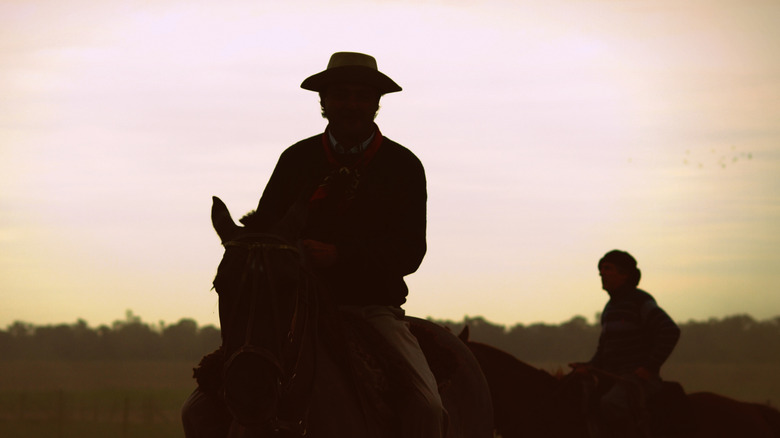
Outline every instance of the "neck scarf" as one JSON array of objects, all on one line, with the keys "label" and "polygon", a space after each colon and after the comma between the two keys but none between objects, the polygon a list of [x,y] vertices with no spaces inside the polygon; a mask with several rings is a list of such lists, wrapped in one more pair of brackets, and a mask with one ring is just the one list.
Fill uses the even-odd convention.
[{"label": "neck scarf", "polygon": [[309,202],[319,201],[332,197],[338,204],[345,206],[353,199],[359,186],[360,174],[376,154],[382,142],[382,136],[376,124],[373,138],[369,137],[368,144],[363,152],[358,154],[336,154],[329,140],[331,136],[328,130],[322,135],[322,144],[331,170],[328,174],[320,183],[310,198]]}]

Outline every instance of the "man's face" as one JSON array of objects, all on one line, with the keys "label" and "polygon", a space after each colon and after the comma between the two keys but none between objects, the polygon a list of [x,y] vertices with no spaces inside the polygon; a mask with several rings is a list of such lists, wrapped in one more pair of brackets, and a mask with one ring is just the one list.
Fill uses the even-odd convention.
[{"label": "man's face", "polygon": [[324,115],[328,120],[334,135],[349,138],[367,136],[373,131],[373,122],[378,109],[380,95],[376,89],[368,86],[357,84],[333,84],[323,93],[321,103],[324,110]]},{"label": "man's face", "polygon": [[615,264],[608,262],[602,262],[599,266],[599,273],[601,277],[602,284],[602,288],[608,292],[612,292],[622,287],[626,282],[628,278],[628,274],[623,273]]}]

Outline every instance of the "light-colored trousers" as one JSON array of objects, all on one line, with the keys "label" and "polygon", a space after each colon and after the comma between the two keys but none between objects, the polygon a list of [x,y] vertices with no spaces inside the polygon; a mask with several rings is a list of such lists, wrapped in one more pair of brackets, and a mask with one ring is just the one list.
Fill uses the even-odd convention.
[{"label": "light-colored trousers", "polygon": [[444,421],[445,415],[443,405],[438,390],[437,383],[416,337],[411,333],[408,322],[403,319],[405,313],[403,309],[397,307],[372,305],[370,306],[339,306],[339,310],[349,313],[366,321],[394,348],[395,348],[409,365],[413,393],[403,406],[401,414],[403,434],[404,438],[440,438],[444,436]]}]

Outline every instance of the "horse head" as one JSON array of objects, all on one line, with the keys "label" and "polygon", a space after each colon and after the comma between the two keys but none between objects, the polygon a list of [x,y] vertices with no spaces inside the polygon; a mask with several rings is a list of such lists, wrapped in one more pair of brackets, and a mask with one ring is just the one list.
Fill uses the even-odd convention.
[{"label": "horse head", "polygon": [[[225,249],[213,283],[219,298],[219,314],[226,360],[223,371],[225,400],[232,414],[239,423],[251,429],[280,428],[279,421],[280,402],[295,376],[303,344],[302,335],[314,302],[302,254],[293,239],[296,222],[289,220],[270,230],[260,230],[250,225],[240,226],[234,222],[225,204],[219,198],[213,197],[212,223]],[[240,221],[244,224],[252,224],[246,217]]]}]

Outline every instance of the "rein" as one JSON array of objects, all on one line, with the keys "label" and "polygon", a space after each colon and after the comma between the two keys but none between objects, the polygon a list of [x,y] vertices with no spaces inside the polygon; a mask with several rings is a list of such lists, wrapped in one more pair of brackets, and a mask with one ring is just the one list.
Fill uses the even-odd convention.
[{"label": "rein", "polygon": [[[290,390],[297,375],[304,347],[303,337],[307,330],[311,307],[316,317],[317,307],[316,294],[306,293],[311,290],[310,275],[299,275],[294,293],[295,299],[293,311],[287,329],[286,341],[291,348],[298,341],[292,356],[291,366],[286,367],[283,358],[288,347],[277,341],[274,346],[275,351],[253,344],[253,334],[256,321],[256,311],[262,290],[261,285],[263,276],[269,288],[265,294],[269,299],[273,321],[272,331],[276,332],[284,323],[279,320],[278,285],[271,268],[270,258],[272,251],[289,251],[300,261],[302,256],[300,249],[296,246],[281,242],[278,236],[270,234],[250,233],[242,236],[238,239],[223,242],[223,247],[238,247],[248,251],[239,290],[242,295],[245,290],[249,290],[249,314],[245,331],[243,345],[236,350],[225,363],[224,369],[227,370],[234,359],[243,353],[252,353],[271,363],[278,373],[276,389],[277,400]],[[306,422],[310,409],[310,400],[306,405],[303,419],[296,421],[290,421],[275,415],[266,422],[272,430],[290,430],[301,436],[306,435]],[[237,317],[241,300],[239,295],[235,301],[231,313],[231,319]],[[255,242],[256,239],[272,239],[278,242]],[[301,264],[297,268],[308,274],[306,267]],[[251,288],[246,287],[251,280]]]}]

